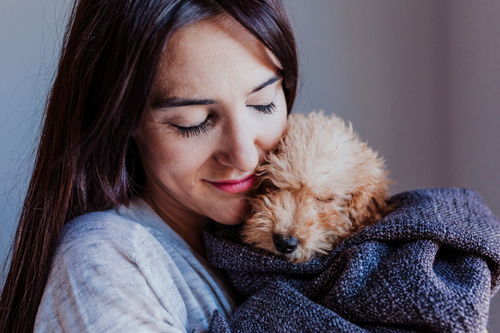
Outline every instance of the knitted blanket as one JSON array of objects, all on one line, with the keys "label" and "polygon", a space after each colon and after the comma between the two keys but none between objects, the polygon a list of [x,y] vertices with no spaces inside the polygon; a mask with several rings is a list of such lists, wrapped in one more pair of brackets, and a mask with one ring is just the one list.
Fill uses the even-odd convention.
[{"label": "knitted blanket", "polygon": [[429,189],[402,193],[393,197],[398,207],[377,223],[347,238],[327,256],[318,256],[307,262],[298,264],[290,263],[270,254],[240,243],[237,226],[218,229],[212,225],[207,227],[204,234],[208,258],[217,267],[226,271],[238,292],[246,299],[228,322],[215,310],[210,326],[210,332],[414,332],[483,332],[486,328],[491,298],[499,288],[500,276],[500,220],[486,207],[476,192],[460,189]]}]

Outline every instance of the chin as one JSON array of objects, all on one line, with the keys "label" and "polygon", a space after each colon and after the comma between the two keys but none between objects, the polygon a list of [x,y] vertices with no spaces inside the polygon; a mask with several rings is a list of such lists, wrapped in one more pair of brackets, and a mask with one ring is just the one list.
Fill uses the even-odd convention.
[{"label": "chin", "polygon": [[[240,224],[244,222],[244,216],[246,205],[247,205],[246,198],[239,198],[230,201],[222,207],[217,207],[214,213],[211,218],[215,221],[221,224],[228,225],[235,225]],[[216,207],[215,205],[211,207]]]}]

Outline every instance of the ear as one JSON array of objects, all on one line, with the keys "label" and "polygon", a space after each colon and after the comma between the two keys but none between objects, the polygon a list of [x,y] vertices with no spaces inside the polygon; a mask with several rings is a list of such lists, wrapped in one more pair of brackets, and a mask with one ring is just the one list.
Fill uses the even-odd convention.
[{"label": "ear", "polygon": [[259,188],[272,191],[292,185],[296,183],[296,176],[293,171],[293,167],[291,163],[292,159],[286,153],[283,149],[282,143],[273,149],[273,151],[269,152],[262,163],[256,167],[255,174],[259,177],[256,184]]},{"label": "ear", "polygon": [[267,177],[263,176],[259,178],[258,179],[257,186],[255,194],[257,195],[270,193],[273,192],[279,191],[279,188],[275,185],[270,177]]},{"label": "ear", "polygon": [[389,196],[388,194],[387,181],[382,181],[378,183],[362,187],[352,194],[351,199],[348,201],[345,213],[352,223],[354,231],[360,230],[362,227],[370,225],[377,221],[388,212],[388,206],[387,201]]}]

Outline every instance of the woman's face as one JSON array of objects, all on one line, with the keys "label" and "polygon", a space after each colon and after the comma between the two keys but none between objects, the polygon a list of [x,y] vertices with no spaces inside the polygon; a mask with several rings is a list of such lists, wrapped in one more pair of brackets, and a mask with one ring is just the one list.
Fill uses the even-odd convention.
[{"label": "woman's face", "polygon": [[146,195],[156,208],[161,210],[174,221],[198,220],[203,223],[208,218],[224,224],[240,224],[245,204],[244,198],[248,196],[255,168],[269,150],[275,146],[286,128],[287,110],[280,75],[280,68],[271,52],[232,18],[225,17],[215,20],[201,21],[175,32],[162,56],[160,68],[154,83],[148,108],[135,138],[141,155],[146,177]]}]

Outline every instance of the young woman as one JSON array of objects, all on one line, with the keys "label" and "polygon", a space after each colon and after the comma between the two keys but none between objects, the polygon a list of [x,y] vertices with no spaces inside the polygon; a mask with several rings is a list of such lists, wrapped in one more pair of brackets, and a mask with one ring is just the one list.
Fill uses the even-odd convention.
[{"label": "young woman", "polygon": [[205,261],[201,230],[210,219],[223,224],[239,224],[245,207],[244,202],[255,179],[253,171],[266,152],[276,144],[282,134],[295,97],[298,70],[295,40],[280,0],[106,0],[102,1],[80,0],[75,4],[65,37],[57,74],[47,104],[43,130],[33,173],[17,231],[11,265],[0,301],[0,332],[54,331],[189,332],[206,330],[215,308],[229,318],[237,303],[224,276]]}]

